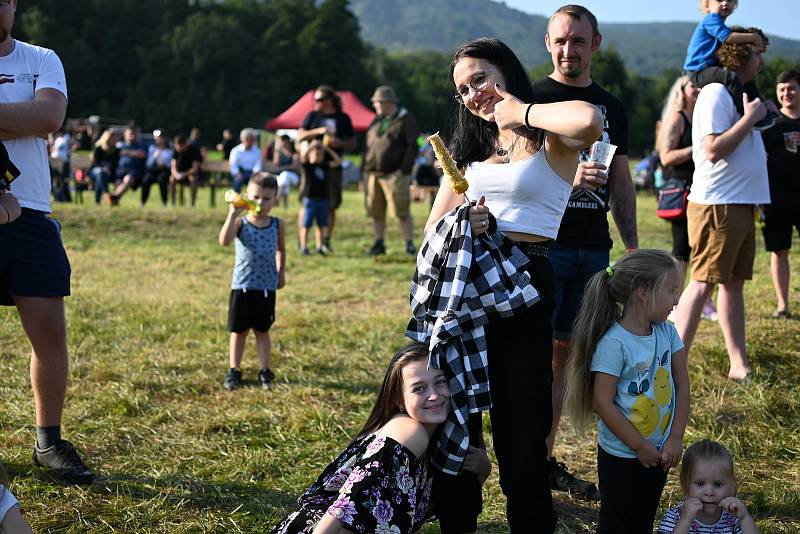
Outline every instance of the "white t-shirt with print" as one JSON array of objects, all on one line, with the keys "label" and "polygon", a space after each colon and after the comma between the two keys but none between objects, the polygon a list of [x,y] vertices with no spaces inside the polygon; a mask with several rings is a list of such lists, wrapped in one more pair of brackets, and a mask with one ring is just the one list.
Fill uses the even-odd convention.
[{"label": "white t-shirt with print", "polygon": [[[650,442],[660,451],[670,432],[675,410],[674,385],[671,366],[673,354],[684,346],[672,322],[652,323],[652,333],[647,336],[638,336],[628,331],[616,321],[599,341],[592,359],[591,372],[602,372],[618,378],[614,404],[646,440]],[[626,458],[636,458],[637,454],[616,436],[601,419],[598,426],[598,443],[610,455]]]},{"label": "white t-shirt with print", "polygon": [[693,160],[695,167],[692,186],[688,199],[693,202],[706,205],[733,204],[766,204],[770,202],[769,186],[765,150],[760,131],[751,129],[732,153],[714,163],[708,160],[703,140],[707,136],[713,134],[719,135],[730,129],[742,116],[736,109],[731,96],[723,84],[714,83],[705,86],[699,94],[693,114],[692,131]]},{"label": "white t-shirt with print", "polygon": [[[15,40],[13,50],[6,56],[0,57],[0,104],[33,101],[37,91],[47,88],[54,89],[67,96],[66,80],[62,64],[57,55],[51,50]],[[4,141],[11,160],[22,173],[10,186],[10,190],[18,199],[22,207],[50,213],[50,202],[51,182],[46,140],[35,136],[28,136]]]}]

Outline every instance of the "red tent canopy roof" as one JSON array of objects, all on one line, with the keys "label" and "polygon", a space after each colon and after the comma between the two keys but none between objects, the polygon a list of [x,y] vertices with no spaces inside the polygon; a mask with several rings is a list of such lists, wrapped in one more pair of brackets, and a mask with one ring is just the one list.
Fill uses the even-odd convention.
[{"label": "red tent canopy roof", "polygon": [[[276,117],[266,122],[265,129],[269,130],[286,129],[297,129],[301,127],[303,120],[307,114],[314,110],[313,90],[309,90],[285,111]],[[368,108],[350,91],[336,91],[342,101],[343,110],[351,119],[355,132],[365,132],[376,115]]]}]

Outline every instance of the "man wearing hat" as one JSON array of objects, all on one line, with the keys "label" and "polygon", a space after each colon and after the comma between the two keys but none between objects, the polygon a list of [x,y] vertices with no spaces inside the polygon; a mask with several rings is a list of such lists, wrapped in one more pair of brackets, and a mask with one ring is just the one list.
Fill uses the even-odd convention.
[{"label": "man wearing hat", "polygon": [[378,86],[371,99],[377,115],[367,130],[366,139],[366,152],[363,159],[363,174],[366,178],[366,205],[368,214],[374,221],[375,241],[368,253],[372,255],[385,254],[384,235],[386,224],[387,206],[391,206],[393,212],[399,220],[406,239],[406,253],[413,255],[417,252],[412,240],[413,226],[410,210],[410,177],[417,153],[417,139],[419,132],[415,119],[405,108],[398,107],[396,94],[392,86]]}]

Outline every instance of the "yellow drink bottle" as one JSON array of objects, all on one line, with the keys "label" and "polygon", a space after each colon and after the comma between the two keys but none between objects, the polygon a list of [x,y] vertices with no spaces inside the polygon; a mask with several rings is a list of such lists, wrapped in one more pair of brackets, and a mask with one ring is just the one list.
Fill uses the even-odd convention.
[{"label": "yellow drink bottle", "polygon": [[233,190],[227,190],[224,195],[225,201],[231,204],[236,208],[247,207],[249,211],[251,211],[257,214],[261,211],[261,206],[255,202],[249,199]]}]

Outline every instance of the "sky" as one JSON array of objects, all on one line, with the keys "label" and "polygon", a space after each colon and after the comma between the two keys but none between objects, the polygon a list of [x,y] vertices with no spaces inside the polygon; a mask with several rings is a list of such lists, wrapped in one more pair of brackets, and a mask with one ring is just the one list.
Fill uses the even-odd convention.
[{"label": "sky", "polygon": [[[598,19],[601,31],[603,22],[661,22],[680,21],[697,22],[702,17],[697,0],[663,0],[657,1],[635,0],[504,0],[505,5],[525,12],[549,17],[557,9],[567,3],[579,3],[590,9]],[[729,25],[753,26],[761,28],[768,34],[800,40],[800,0],[739,0],[739,5],[735,12],[726,20]]]}]

